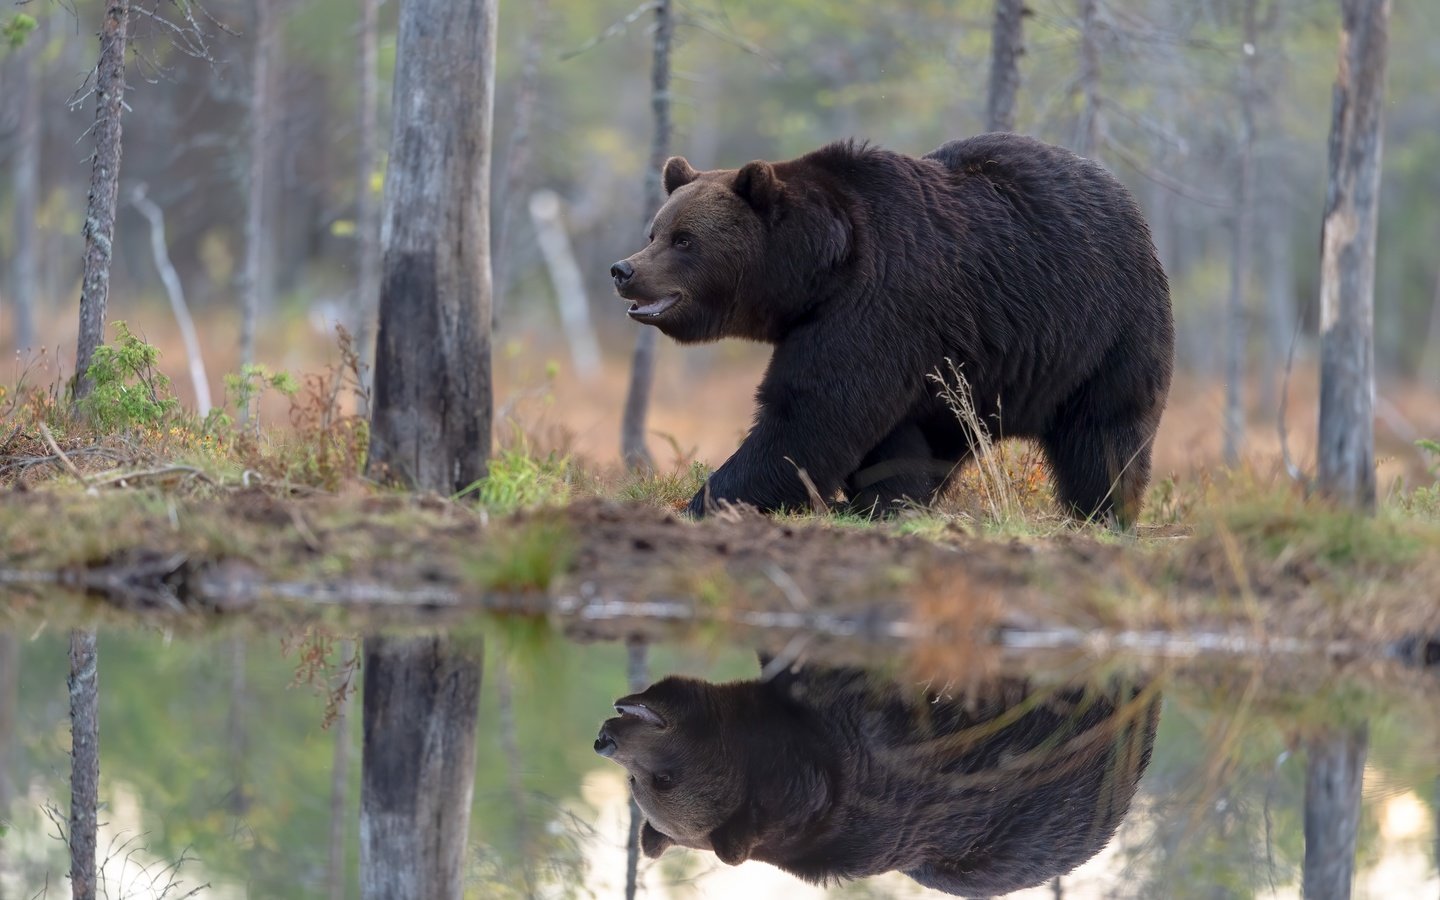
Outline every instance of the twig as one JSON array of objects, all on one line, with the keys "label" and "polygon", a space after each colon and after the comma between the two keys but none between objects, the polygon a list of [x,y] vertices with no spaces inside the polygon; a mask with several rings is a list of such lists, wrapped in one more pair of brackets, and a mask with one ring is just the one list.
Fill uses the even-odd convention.
[{"label": "twig", "polygon": [[584,53],[605,41],[621,34],[627,27],[655,9],[657,0],[647,0],[643,4],[625,17],[612,25],[574,50],[564,53],[558,58],[562,61],[566,61]]},{"label": "twig", "polygon": [[124,482],[152,477],[157,477],[169,474],[186,474],[197,478],[209,484],[217,483],[204,472],[196,467],[176,464],[153,469],[127,472],[119,472],[103,473],[92,478],[89,483],[93,486],[100,486],[120,482],[124,487]]},{"label": "twig", "polygon": [[40,422],[38,426],[43,439],[47,445],[60,460],[71,474],[87,488],[91,487],[90,483],[58,445],[44,422]]}]

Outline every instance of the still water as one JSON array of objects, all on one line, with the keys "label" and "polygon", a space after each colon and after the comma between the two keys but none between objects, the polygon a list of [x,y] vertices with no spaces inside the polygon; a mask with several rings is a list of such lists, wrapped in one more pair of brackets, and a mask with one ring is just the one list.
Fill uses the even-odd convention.
[{"label": "still water", "polygon": [[[1271,668],[1243,660],[1208,666],[1034,658],[955,678],[896,649],[863,667],[798,655],[762,666],[753,649],[722,643],[649,648],[649,689],[629,689],[625,646],[568,641],[543,629],[500,628],[487,636],[467,883],[467,897],[624,897],[631,788],[642,806],[640,896],[655,898],[939,897],[1196,898],[1300,897],[1305,860],[1305,816],[1343,816],[1346,810],[1306,803],[1307,762],[1328,747],[1364,748],[1350,760],[1363,773],[1354,897],[1440,898],[1436,826],[1440,784],[1440,714],[1434,675],[1416,671]],[[337,709],[332,698],[344,645],[305,634],[197,637],[116,629],[100,635],[102,897],[317,898],[357,896],[360,728],[358,694]],[[68,862],[49,811],[68,809],[67,638],[45,629],[0,637],[0,898],[68,897]],[[331,858],[332,830],[343,853]]]}]

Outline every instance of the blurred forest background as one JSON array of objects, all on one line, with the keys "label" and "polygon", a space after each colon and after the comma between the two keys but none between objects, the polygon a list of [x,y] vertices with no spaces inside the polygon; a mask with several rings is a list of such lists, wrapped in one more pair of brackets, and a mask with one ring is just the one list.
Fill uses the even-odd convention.
[{"label": "blurred forest background", "polygon": [[[1159,475],[1220,459],[1228,302],[1236,290],[1243,306],[1245,454],[1254,461],[1274,454],[1283,371],[1293,343],[1296,352],[1289,404],[1292,447],[1306,463],[1313,438],[1319,245],[1338,26],[1337,4],[1315,0],[1027,0],[1015,128],[1099,158],[1137,193],[1173,284],[1180,376],[1156,451]],[[252,289],[260,312],[253,358],[275,370],[313,371],[335,356],[334,324],[374,336],[358,298],[367,251],[365,202],[377,206],[385,168],[397,4],[366,0],[205,0],[206,50],[141,10],[133,25],[110,314],[165,350],[163,364],[187,404],[195,399],[152,241],[153,212],[164,213],[164,249],[194,316],[213,394],[242,361],[241,307]],[[534,441],[567,447],[603,463],[618,460],[621,403],[635,330],[609,287],[608,264],[639,247],[648,215],[641,197],[651,133],[651,4],[537,0],[501,8],[494,177],[497,424],[518,419]],[[692,0],[675,6],[672,150],[703,169],[798,155],[831,140],[855,136],[918,156],[947,140],[984,131],[994,2]],[[0,23],[30,17],[35,28],[0,57],[0,349],[7,357],[3,381],[71,373],[94,103],[84,102],[103,3],[30,0],[0,12]],[[1440,3],[1406,2],[1393,8],[1375,302],[1381,487],[1413,465],[1412,442],[1440,431],[1440,100]],[[663,340],[651,427],[716,465],[747,425],[766,349],[736,344],[682,350]]]}]

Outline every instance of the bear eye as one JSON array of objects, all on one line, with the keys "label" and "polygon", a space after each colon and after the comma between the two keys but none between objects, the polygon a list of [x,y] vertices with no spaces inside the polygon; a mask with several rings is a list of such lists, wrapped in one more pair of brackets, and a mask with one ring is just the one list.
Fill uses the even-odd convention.
[{"label": "bear eye", "polygon": [[692,241],[689,235],[681,234],[675,237],[672,242],[672,246],[678,249],[689,249]]},{"label": "bear eye", "polygon": [[657,789],[663,790],[671,788],[674,784],[674,780],[672,774],[662,772],[655,774],[653,778],[654,784]]}]

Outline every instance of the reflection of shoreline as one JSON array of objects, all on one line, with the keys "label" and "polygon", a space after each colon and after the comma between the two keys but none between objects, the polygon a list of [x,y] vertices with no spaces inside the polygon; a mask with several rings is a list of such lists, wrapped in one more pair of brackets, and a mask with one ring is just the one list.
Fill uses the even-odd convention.
[{"label": "reflection of shoreline", "polygon": [[[751,861],[735,867],[724,866],[702,851],[674,850],[661,861],[642,860],[640,872],[646,896],[663,900],[691,900],[695,898],[741,898],[749,900],[809,900],[845,894],[808,885],[768,865]],[[1384,799],[1378,814],[1384,845],[1379,859],[1359,872],[1355,894],[1356,899],[1440,895],[1440,878],[1429,855],[1435,830],[1428,806],[1414,790],[1407,790]],[[629,810],[623,774],[609,767],[597,767],[583,774],[579,789],[584,805],[573,812],[595,823],[595,836],[584,844],[588,888],[601,898],[622,896]],[[1097,855],[1063,879],[1065,900],[1120,900],[1134,895],[1125,893],[1128,848],[1143,848],[1154,827],[1153,799],[1141,793],[1113,840]],[[865,880],[877,896],[899,898],[928,898],[945,896],[925,889],[896,872]],[[1256,897],[1271,900],[1300,900],[1298,870],[1292,884],[1279,883],[1273,893],[1263,881],[1256,886]],[[1053,900],[1052,888],[1044,886],[1004,895],[1015,900]],[[667,874],[678,871],[691,874],[676,885]],[[1263,834],[1254,838],[1263,845]]]}]

